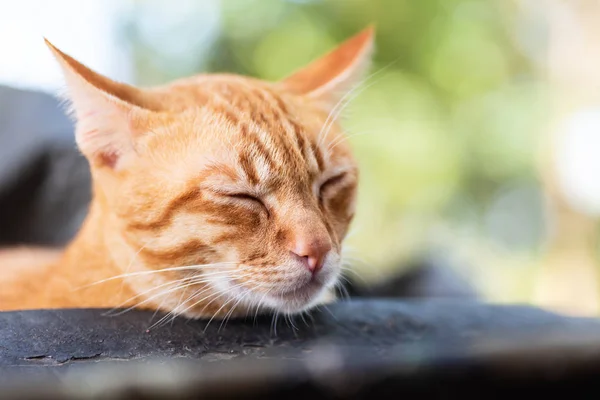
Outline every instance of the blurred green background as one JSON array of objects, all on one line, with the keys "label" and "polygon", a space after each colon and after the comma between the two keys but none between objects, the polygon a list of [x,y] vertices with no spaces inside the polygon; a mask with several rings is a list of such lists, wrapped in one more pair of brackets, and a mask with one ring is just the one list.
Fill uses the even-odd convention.
[{"label": "blurred green background", "polygon": [[137,1],[123,19],[122,37],[134,54],[137,85],[152,85],[200,72],[229,71],[277,81],[373,22],[376,27],[376,52],[372,73],[344,114],[344,122],[362,171],[357,217],[347,243],[352,264],[367,282],[411,265],[411,261],[426,254],[438,254],[457,262],[452,263],[475,284],[485,297],[495,301],[529,301],[532,274],[545,236],[547,220],[535,162],[538,138],[547,112],[546,89],[532,61],[543,46],[544,30],[530,25],[525,35],[519,35],[523,16],[510,0],[332,0],[326,1],[224,0],[220,1],[177,1],[177,8],[164,1]]}]

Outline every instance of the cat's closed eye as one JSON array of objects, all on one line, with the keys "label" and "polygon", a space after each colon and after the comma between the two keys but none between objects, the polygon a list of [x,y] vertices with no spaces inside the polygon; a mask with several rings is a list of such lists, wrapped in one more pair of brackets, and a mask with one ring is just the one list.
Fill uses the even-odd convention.
[{"label": "cat's closed eye", "polygon": [[262,207],[269,215],[269,211],[267,207],[263,201],[259,198],[253,195],[247,193],[241,192],[237,193],[230,193],[226,194],[227,197],[240,201],[253,204],[253,205]]},{"label": "cat's closed eye", "polygon": [[334,188],[342,183],[347,174],[345,172],[340,174],[339,174],[332,177],[328,179],[323,183],[321,185],[319,189],[319,198],[322,199],[324,194],[328,191],[334,189]]},{"label": "cat's closed eye", "polygon": [[262,205],[263,204],[261,200],[255,196],[252,195],[247,193],[228,193],[227,196],[234,199],[242,200],[247,201],[251,201]]}]

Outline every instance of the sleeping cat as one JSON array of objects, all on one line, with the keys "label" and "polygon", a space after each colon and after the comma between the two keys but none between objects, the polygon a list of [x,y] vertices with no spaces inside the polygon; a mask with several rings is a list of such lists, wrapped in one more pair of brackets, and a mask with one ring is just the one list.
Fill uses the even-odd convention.
[{"label": "sleeping cat", "polygon": [[93,199],[86,219],[79,233],[64,250],[26,248],[0,251],[0,310],[64,308],[115,308],[132,307],[160,310],[193,318],[243,315],[261,310],[296,314],[333,299],[333,289],[339,279],[341,245],[354,214],[358,169],[338,121],[340,106],[362,79],[370,63],[374,33],[369,27],[319,59],[276,83],[230,74],[206,74],[183,79],[161,87],[138,88],[103,77],[46,42],[62,68],[67,85],[67,99],[76,122],[76,143],[90,164],[93,181]]}]

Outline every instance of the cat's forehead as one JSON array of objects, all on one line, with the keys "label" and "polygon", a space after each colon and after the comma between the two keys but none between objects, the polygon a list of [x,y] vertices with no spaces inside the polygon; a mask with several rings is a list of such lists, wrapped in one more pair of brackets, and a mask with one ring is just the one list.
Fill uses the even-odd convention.
[{"label": "cat's forehead", "polygon": [[[227,126],[229,135],[240,135],[242,140],[248,131],[264,130],[275,136],[282,136],[282,140],[287,140],[286,133],[291,130],[302,131],[308,140],[313,139],[324,125],[328,115],[308,99],[289,93],[275,84],[257,79],[243,76],[222,74],[218,75],[207,74],[183,80],[159,90],[155,94],[164,104],[165,109],[170,112],[191,114],[192,118],[210,130],[215,129],[215,125]],[[328,125],[327,130],[335,130],[334,126]]]},{"label": "cat's forehead", "polygon": [[161,99],[162,107],[169,111],[177,111],[193,107],[210,107],[226,103],[238,109],[242,109],[247,112],[251,112],[256,109],[273,107],[279,108],[285,107],[281,97],[287,94],[278,90],[276,85],[254,78],[231,74],[206,74],[180,80],[166,86],[157,88],[153,90],[156,97]]},{"label": "cat's forehead", "polygon": [[[156,141],[156,147],[160,153],[169,152],[168,158],[185,167],[177,168],[183,171],[214,176],[215,182],[243,182],[254,187],[273,188],[293,185],[306,186],[341,164],[352,161],[341,156],[344,144],[332,148],[331,143],[339,134],[336,127],[324,125],[326,118],[306,112],[299,101],[260,81],[238,77],[216,78],[210,77],[192,84],[188,81],[181,85],[182,90],[188,91],[195,86],[198,93],[187,100],[193,102],[186,112],[175,119],[169,133],[161,139],[179,145],[178,149],[166,148]],[[178,136],[177,140],[173,140],[172,135]]]}]

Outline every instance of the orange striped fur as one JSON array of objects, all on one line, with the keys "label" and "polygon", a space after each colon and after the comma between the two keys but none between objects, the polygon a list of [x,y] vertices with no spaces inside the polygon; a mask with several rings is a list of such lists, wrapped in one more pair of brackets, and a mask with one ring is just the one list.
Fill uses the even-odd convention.
[{"label": "orange striped fur", "polygon": [[277,83],[229,74],[206,74],[183,79],[162,87],[138,88],[105,78],[47,43],[64,71],[69,103],[76,122],[76,142],[90,162],[93,180],[93,199],[88,216],[76,238],[62,251],[19,249],[0,252],[0,310],[95,307],[132,307],[156,309],[192,317],[242,315],[263,309],[295,314],[330,299],[340,272],[340,248],[354,214],[358,170],[337,118],[340,102],[363,77],[370,60],[374,31],[369,27],[319,59]]}]

